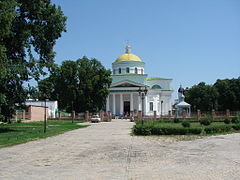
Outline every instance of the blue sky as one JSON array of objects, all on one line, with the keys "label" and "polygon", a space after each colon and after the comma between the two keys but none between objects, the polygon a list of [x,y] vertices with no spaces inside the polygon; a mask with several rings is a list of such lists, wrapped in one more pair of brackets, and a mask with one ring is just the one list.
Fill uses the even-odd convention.
[{"label": "blue sky", "polygon": [[151,77],[173,78],[172,87],[175,91],[173,96],[176,97],[176,92],[180,83],[185,87],[190,87],[202,81],[212,85],[217,79],[236,78],[240,76],[240,0],[51,0],[55,4],[60,5],[64,13],[68,17],[67,26],[67,30],[57,42],[55,47],[56,55],[55,61],[59,64],[64,60],[75,60],[85,55],[90,58],[95,58],[101,61],[104,66],[109,69],[111,68],[111,63],[119,56],[123,53],[128,39],[132,48],[132,52],[137,55],[146,63],[145,72]]}]

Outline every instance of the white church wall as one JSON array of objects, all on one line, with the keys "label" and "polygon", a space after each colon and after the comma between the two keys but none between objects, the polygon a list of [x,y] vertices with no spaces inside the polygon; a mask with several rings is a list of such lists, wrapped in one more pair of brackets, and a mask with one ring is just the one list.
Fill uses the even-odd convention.
[{"label": "white church wall", "polygon": [[170,96],[171,92],[169,93],[170,92],[165,92],[161,97],[161,98],[163,102],[163,113],[162,114],[164,115],[168,115],[168,111],[171,110],[172,110],[171,103],[171,94]]},{"label": "white church wall", "polygon": [[[147,115],[152,116],[154,115],[154,112],[155,110],[158,116],[160,112],[159,106],[160,108],[160,97],[159,93],[160,94],[159,92],[151,91],[151,92],[148,96],[148,104]],[[151,111],[150,109],[150,105],[151,101],[153,104],[153,110]]]},{"label": "white church wall", "polygon": [[[165,92],[154,90],[149,90],[147,97],[147,101],[146,114],[148,116],[152,116],[154,115],[154,111],[156,111],[157,115],[160,116],[162,110],[162,115],[168,115],[168,111],[171,110],[171,91],[165,91]],[[153,111],[150,110],[150,105],[151,101],[153,104]],[[161,110],[161,101],[163,101],[162,108]]]}]

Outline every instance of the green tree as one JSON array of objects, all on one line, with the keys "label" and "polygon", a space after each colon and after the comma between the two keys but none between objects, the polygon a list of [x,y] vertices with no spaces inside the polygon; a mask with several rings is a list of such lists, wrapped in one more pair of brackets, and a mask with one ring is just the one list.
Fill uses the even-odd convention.
[{"label": "green tree", "polygon": [[111,76],[111,71],[106,69],[98,60],[94,59],[89,59],[86,57],[84,57],[75,61],[68,60],[63,62],[62,65],[51,74],[51,76],[39,82],[39,89],[42,95],[45,92],[51,96],[50,99],[58,100],[60,109],[64,109],[69,112],[73,109],[77,112],[83,112],[87,110],[92,111],[96,111],[104,109],[107,95],[108,95],[108,88],[110,87],[111,81],[110,74]]},{"label": "green tree", "polygon": [[23,83],[33,78],[38,80],[40,76],[45,74],[44,67],[47,67],[51,72],[53,65],[54,54],[53,47],[63,31],[66,31],[65,26],[66,18],[60,8],[52,4],[50,0],[0,0],[0,23],[1,25],[0,32],[0,104],[1,114],[5,116],[5,119],[9,119],[14,112],[15,103],[22,103],[25,99],[27,95],[23,85]]},{"label": "green tree", "polygon": [[240,79],[228,79],[220,80],[218,79],[214,85],[214,86],[217,90],[219,94],[218,99],[219,109],[222,110],[230,109],[231,110],[239,110],[240,106]]},{"label": "green tree", "polygon": [[185,92],[186,101],[190,103],[192,106],[193,111],[195,111],[198,109],[202,110],[203,111],[209,111],[213,109],[217,109],[217,101],[218,93],[215,87],[214,87],[210,85],[206,85],[205,82],[200,82],[198,85],[194,85],[194,86],[188,89],[189,90]]},{"label": "green tree", "polygon": [[221,80],[219,79],[216,81],[214,85],[207,85],[203,82],[202,82],[197,85],[195,85],[188,90],[185,94],[186,98],[186,101],[190,103],[191,104],[194,111],[198,109],[205,111],[208,111],[212,109],[223,111],[227,109],[234,110],[239,110],[240,108],[240,78],[236,79],[232,78],[234,79],[225,79]]},{"label": "green tree", "polygon": [[66,109],[69,113],[73,107],[76,111],[76,100],[79,89],[78,88],[78,67],[76,62],[75,61],[67,60],[68,61],[64,61],[59,69],[59,72],[55,72],[55,74],[54,75],[49,78],[51,78],[55,88],[54,94],[58,96],[56,98],[59,102],[59,108],[62,109]]},{"label": "green tree", "polygon": [[105,106],[106,101],[106,97],[107,97],[109,92],[108,89],[110,87],[111,81],[110,74],[111,76],[111,71],[104,68],[100,62],[95,59],[93,59],[89,60],[86,56],[81,59],[77,60],[78,67],[79,87],[79,94],[82,94],[81,95],[77,100],[79,106],[78,107],[77,111],[84,111],[88,110],[91,111],[95,111],[103,109]]}]

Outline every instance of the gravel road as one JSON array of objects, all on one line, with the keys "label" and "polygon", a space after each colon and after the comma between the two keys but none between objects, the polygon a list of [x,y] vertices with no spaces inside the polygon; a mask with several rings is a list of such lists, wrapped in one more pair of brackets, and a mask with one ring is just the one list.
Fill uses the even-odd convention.
[{"label": "gravel road", "polygon": [[123,120],[114,120],[111,122],[104,122],[97,124],[93,124],[89,127],[75,130],[53,137],[30,142],[23,144],[0,149],[0,180],[7,180],[73,180],[156,180],[240,180],[240,134],[234,134],[206,137],[198,138],[180,137],[146,137],[130,136],[131,129],[134,123]]}]

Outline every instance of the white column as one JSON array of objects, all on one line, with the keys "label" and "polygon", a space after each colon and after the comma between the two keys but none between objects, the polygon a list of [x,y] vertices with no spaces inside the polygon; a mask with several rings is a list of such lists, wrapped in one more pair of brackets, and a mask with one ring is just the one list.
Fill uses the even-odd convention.
[{"label": "white column", "polygon": [[120,115],[123,115],[123,94],[120,94]]},{"label": "white column", "polygon": [[139,95],[138,98],[138,111],[141,111],[142,107],[141,103],[141,99]]},{"label": "white column", "polygon": [[144,115],[147,115],[147,106],[148,108],[147,100],[147,96],[145,96],[144,103]]},{"label": "white column", "polygon": [[113,110],[112,114],[115,115],[116,111],[115,97],[115,94],[113,94]]},{"label": "white column", "polygon": [[109,110],[109,101],[110,93],[107,97],[106,104],[106,112],[110,111]]},{"label": "white column", "polygon": [[130,111],[133,111],[134,110],[133,105],[134,104],[133,101],[133,93],[131,93],[130,96]]}]

